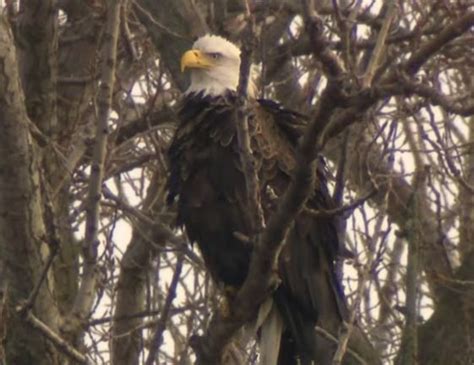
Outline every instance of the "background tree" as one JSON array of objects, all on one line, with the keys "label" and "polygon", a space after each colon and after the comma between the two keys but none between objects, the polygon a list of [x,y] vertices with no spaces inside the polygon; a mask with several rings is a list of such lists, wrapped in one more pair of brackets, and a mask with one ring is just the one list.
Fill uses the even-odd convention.
[{"label": "background tree", "polygon": [[[205,271],[198,253],[189,246],[183,233],[173,226],[175,208],[165,206],[167,169],[166,150],[176,122],[176,105],[188,82],[179,69],[179,58],[197,36],[211,31],[246,44],[245,30],[249,20],[255,24],[254,63],[258,64],[261,95],[277,99],[287,107],[308,113],[318,135],[313,150],[327,157],[333,194],[340,207],[336,211],[313,214],[338,214],[345,218],[341,232],[347,245],[346,261],[340,263],[353,315],[378,350],[384,364],[468,364],[474,362],[474,304],[474,96],[474,3],[470,0],[434,1],[324,1],[158,0],[36,0],[24,1],[6,0],[0,3],[0,232],[0,360],[6,364],[114,364],[193,363],[192,335],[205,332],[220,296]],[[227,362],[256,363],[258,350],[253,342],[240,338],[227,351]]]}]

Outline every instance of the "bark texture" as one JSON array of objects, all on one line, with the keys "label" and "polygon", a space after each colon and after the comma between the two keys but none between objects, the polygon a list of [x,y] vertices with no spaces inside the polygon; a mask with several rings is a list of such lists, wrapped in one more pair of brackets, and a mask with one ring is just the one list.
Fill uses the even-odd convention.
[{"label": "bark texture", "polygon": [[[17,309],[27,300],[40,277],[43,261],[49,251],[46,239],[41,202],[38,163],[29,130],[31,123],[25,109],[25,99],[22,90],[12,34],[5,16],[0,16],[0,119],[2,123],[2,132],[0,136],[0,216],[0,254],[5,277],[3,320],[5,357],[8,363],[23,364],[33,363],[40,364],[59,364],[58,355],[50,351],[50,345],[40,333],[33,332],[25,319],[25,314]],[[58,319],[49,290],[49,281],[45,280],[32,310],[44,321],[53,328],[58,329]]]}]

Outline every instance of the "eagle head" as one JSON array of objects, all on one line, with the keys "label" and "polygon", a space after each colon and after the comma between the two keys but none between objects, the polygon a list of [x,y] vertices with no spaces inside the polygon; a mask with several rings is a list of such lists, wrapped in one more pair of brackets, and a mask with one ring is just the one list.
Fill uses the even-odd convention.
[{"label": "eagle head", "polygon": [[[240,66],[240,49],[233,43],[219,36],[213,35],[206,35],[196,40],[191,49],[185,52],[181,59],[181,71],[190,70],[191,83],[186,93],[198,92],[202,92],[206,95],[218,96],[224,94],[227,90],[236,91],[239,82]],[[254,93],[254,85],[252,80],[250,80],[248,93],[252,96]]]}]

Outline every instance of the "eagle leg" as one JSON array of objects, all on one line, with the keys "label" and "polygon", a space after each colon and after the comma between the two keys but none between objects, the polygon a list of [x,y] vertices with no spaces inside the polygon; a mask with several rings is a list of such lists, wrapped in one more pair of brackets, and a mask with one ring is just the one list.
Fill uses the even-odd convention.
[{"label": "eagle leg", "polygon": [[219,310],[220,314],[223,318],[227,318],[230,317],[231,313],[230,303],[236,295],[238,288],[230,285],[225,285],[223,289],[224,293],[224,294],[219,304]]}]

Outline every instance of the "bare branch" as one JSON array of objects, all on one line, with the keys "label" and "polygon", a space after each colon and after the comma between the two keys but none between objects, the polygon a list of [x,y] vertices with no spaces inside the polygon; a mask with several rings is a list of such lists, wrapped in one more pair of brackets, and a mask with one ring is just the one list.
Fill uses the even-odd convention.
[{"label": "bare branch", "polygon": [[[95,297],[97,248],[99,244],[98,231],[100,210],[101,188],[103,180],[107,140],[109,129],[108,125],[111,106],[113,88],[115,77],[115,70],[120,17],[120,9],[122,5],[122,0],[110,0],[107,9],[107,26],[104,46],[102,75],[98,100],[99,107],[96,134],[87,201],[87,215],[84,241],[83,245],[84,263],[84,272],[82,282],[78,293],[75,299],[74,307],[69,318],[73,323],[77,320],[82,321],[89,316]],[[79,324],[72,324],[72,328],[75,332]]]},{"label": "bare branch", "polygon": [[401,365],[413,365],[417,364],[418,352],[417,320],[418,316],[418,290],[419,260],[422,229],[421,224],[422,207],[419,202],[426,199],[425,197],[426,193],[425,188],[428,170],[423,166],[417,165],[413,184],[414,188],[413,195],[410,204],[414,212],[410,231],[406,233],[409,244],[406,283],[406,322],[403,334],[400,355],[397,363]]},{"label": "bare branch", "polygon": [[474,115],[474,102],[465,97],[453,97],[448,95],[444,95],[433,87],[423,82],[417,82],[412,80],[406,75],[400,73],[396,84],[388,85],[384,85],[383,88],[384,92],[394,95],[417,95],[431,101],[432,105],[439,106],[448,112],[462,116],[469,116]]},{"label": "bare branch", "polygon": [[31,326],[38,330],[50,341],[59,349],[65,354],[75,361],[81,364],[93,364],[88,360],[87,356],[81,353],[59,335],[49,328],[47,325],[32,314],[31,311],[27,311],[26,316],[27,321],[31,324]]},{"label": "bare branch", "polygon": [[377,189],[373,189],[359,198],[355,200],[349,204],[336,208],[329,210],[316,210],[305,207],[304,211],[316,218],[329,217],[353,211],[354,209],[363,204],[369,199],[373,197],[377,193]]},{"label": "bare branch", "polygon": [[355,325],[356,314],[363,296],[363,292],[366,284],[368,282],[374,261],[374,252],[369,251],[367,261],[359,273],[359,278],[356,292],[356,296],[352,305],[348,321],[343,323],[341,327],[341,332],[339,335],[338,344],[332,360],[332,365],[341,365],[345,354],[348,349],[349,340]]},{"label": "bare branch", "polygon": [[31,293],[26,302],[22,304],[18,310],[20,312],[28,311],[32,308],[41,288],[41,287],[47,276],[49,270],[57,253],[57,249],[50,250],[50,252],[46,262],[42,270],[38,280],[35,285]]},{"label": "bare branch", "polygon": [[390,1],[388,6],[389,8],[386,15],[383,25],[378,35],[377,41],[371,58],[365,74],[362,81],[362,88],[366,88],[371,86],[373,79],[378,68],[380,64],[381,58],[384,52],[387,36],[397,11],[397,7],[395,1]]},{"label": "bare branch", "polygon": [[[315,330],[316,332],[321,335],[325,338],[336,344],[339,344],[339,339],[324,329],[316,325]],[[347,352],[353,356],[361,365],[367,365],[367,363],[359,354],[349,347],[348,346],[347,351]]]},{"label": "bare branch", "polygon": [[321,21],[313,7],[313,1],[309,0],[301,0],[303,12],[303,16],[311,44],[311,47],[314,57],[322,63],[324,71],[326,72],[329,78],[333,78],[335,79],[341,77],[345,71],[341,61],[337,56],[329,50],[328,44],[322,33],[323,29],[322,21]]},{"label": "bare branch", "polygon": [[251,222],[256,226],[252,228],[257,232],[261,230],[265,225],[263,210],[261,204],[259,182],[253,155],[251,148],[249,132],[247,101],[250,74],[252,63],[252,57],[255,40],[254,27],[254,21],[249,11],[247,15],[249,18],[246,30],[246,35],[245,40],[241,49],[241,62],[239,76],[239,82],[237,90],[238,96],[237,113],[239,122],[236,127],[237,131],[237,136],[240,149],[240,158],[243,168],[247,190],[247,197],[249,205],[251,217]]},{"label": "bare branch", "polygon": [[418,72],[422,65],[426,63],[429,59],[443,47],[454,39],[462,35],[474,25],[474,12],[467,12],[467,13],[457,20],[450,24],[432,39],[422,44],[418,51],[415,52],[403,66],[408,74],[412,75]]},{"label": "bare branch", "polygon": [[144,365],[153,365],[157,353],[163,341],[163,333],[166,327],[166,323],[168,322],[172,302],[176,295],[177,286],[179,281],[183,265],[184,259],[183,254],[180,254],[177,258],[175,269],[170,285],[168,289],[168,293],[162,310],[160,318],[156,326],[155,332],[152,337],[152,340],[147,359]]}]

